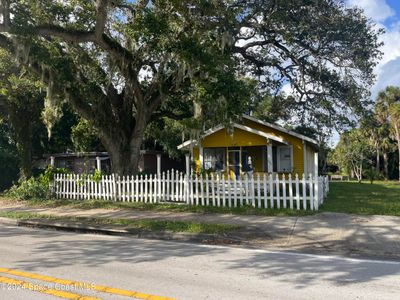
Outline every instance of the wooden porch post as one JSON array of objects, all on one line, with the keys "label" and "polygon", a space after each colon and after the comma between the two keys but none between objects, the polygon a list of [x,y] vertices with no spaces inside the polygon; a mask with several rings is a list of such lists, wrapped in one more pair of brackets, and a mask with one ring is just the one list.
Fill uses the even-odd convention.
[{"label": "wooden porch post", "polygon": [[190,154],[188,153],[185,154],[186,166],[186,173],[188,177],[190,174]]},{"label": "wooden porch post", "polygon": [[157,154],[157,175],[160,176],[161,176],[161,154]]},{"label": "wooden porch post", "polygon": [[51,167],[55,167],[55,157],[54,156],[50,156],[50,165]]},{"label": "wooden porch post", "polygon": [[318,167],[318,152],[317,150],[314,154],[314,171],[315,197],[314,209],[317,210],[319,209],[320,200],[319,197],[320,192],[319,189],[320,188],[319,186]]},{"label": "wooden porch post", "polygon": [[199,154],[200,168],[200,172],[203,168],[203,163],[204,159],[203,157],[204,153],[204,149],[200,144],[199,149]]},{"label": "wooden porch post", "polygon": [[99,156],[97,156],[96,159],[97,170],[100,172],[101,172],[101,161]]},{"label": "wooden porch post", "polygon": [[314,154],[314,176],[317,177],[318,177],[318,154],[317,150]]},{"label": "wooden porch post", "polygon": [[308,174],[308,170],[307,153],[307,146],[305,141],[303,139],[303,174],[306,174],[307,177]]},{"label": "wooden porch post", "polygon": [[268,162],[267,160],[268,166],[267,164],[268,173],[273,173],[273,161],[272,144],[270,143],[268,143],[267,148],[267,154]]}]

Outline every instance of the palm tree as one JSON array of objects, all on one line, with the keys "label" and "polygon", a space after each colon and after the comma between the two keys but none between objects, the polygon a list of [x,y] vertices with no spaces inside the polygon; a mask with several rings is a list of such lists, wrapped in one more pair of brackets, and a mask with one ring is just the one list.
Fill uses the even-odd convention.
[{"label": "palm tree", "polygon": [[[397,142],[397,146],[399,154],[399,182],[400,180],[400,88],[398,87],[389,86],[383,91],[379,93],[376,103],[376,109],[378,117],[383,121],[382,125],[387,124],[388,130],[392,138]],[[385,134],[384,136],[386,137],[390,136]],[[387,140],[385,145],[388,146]],[[381,128],[384,129],[384,127]]]},{"label": "palm tree", "polygon": [[377,113],[372,113],[363,118],[361,122],[360,129],[363,133],[364,136],[368,139],[369,143],[375,151],[376,157],[376,170],[379,174],[380,172],[380,156],[382,147],[381,145],[381,141],[380,122],[376,114]]}]

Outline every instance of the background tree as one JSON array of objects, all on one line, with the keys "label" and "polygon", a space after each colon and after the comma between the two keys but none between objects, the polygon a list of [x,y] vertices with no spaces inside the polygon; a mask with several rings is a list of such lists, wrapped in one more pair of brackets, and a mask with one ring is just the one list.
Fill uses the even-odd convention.
[{"label": "background tree", "polygon": [[[7,123],[2,118],[0,113],[0,175],[0,192],[7,188],[11,186],[14,181],[17,181],[19,174],[19,170],[18,166],[19,162],[16,146],[12,141],[10,129]],[[0,109],[1,111],[1,104]]]},{"label": "background tree", "polygon": [[35,132],[40,125],[40,117],[43,107],[44,95],[41,91],[41,85],[39,81],[33,77],[28,75],[26,70],[20,68],[15,64],[13,59],[8,52],[0,49],[0,101],[3,103],[2,108],[4,119],[8,120],[16,145],[19,154],[20,162],[20,176],[24,178],[29,178],[32,174],[32,161],[34,144],[33,139]]},{"label": "background tree", "polygon": [[362,131],[358,127],[357,129],[353,129],[341,135],[339,142],[332,154],[331,159],[333,163],[337,164],[342,172],[346,170],[347,173],[353,173],[356,177],[359,182],[361,182],[363,175],[363,170],[371,164],[369,158],[373,152],[373,148],[365,137]]},{"label": "background tree", "polygon": [[243,112],[252,93],[243,77],[251,76],[259,81],[255,90],[265,95],[277,95],[284,84],[290,83],[296,94],[296,116],[311,123],[317,120],[331,126],[348,121],[349,112],[359,113],[365,105],[368,87],[373,81],[373,68],[379,55],[378,32],[360,10],[347,8],[342,1],[323,0],[319,1],[298,0],[218,1],[123,1],[99,0],[95,1],[1,0],[2,21],[0,40],[0,46],[10,50],[33,71],[40,75],[49,88],[43,116],[50,130],[61,114],[56,104],[65,99],[99,134],[100,139],[110,155],[113,171],[123,174],[136,172],[140,149],[148,125],[165,102],[174,101],[196,103],[202,107],[202,121],[226,122]]},{"label": "background tree", "polygon": [[95,129],[92,128],[87,121],[81,118],[76,125],[71,128],[71,139],[73,146],[73,150],[77,152],[105,151],[103,146],[102,146],[100,141],[98,137],[98,134]]},{"label": "background tree", "polygon": [[398,163],[399,173],[398,172],[400,182],[400,88],[391,86],[389,86],[383,91],[379,93],[377,100],[377,108],[384,121],[388,124],[389,128],[392,138],[396,141],[399,161]]}]

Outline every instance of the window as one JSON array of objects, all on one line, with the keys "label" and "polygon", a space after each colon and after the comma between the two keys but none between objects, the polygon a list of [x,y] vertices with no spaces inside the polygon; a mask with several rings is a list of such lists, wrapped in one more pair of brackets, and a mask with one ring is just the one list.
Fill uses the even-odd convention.
[{"label": "window", "polygon": [[291,172],[292,170],[292,147],[290,146],[281,146],[277,147],[277,152],[278,172]]},{"label": "window", "polygon": [[205,148],[203,151],[203,165],[205,170],[216,171],[220,171],[224,170],[225,166],[225,148]]}]

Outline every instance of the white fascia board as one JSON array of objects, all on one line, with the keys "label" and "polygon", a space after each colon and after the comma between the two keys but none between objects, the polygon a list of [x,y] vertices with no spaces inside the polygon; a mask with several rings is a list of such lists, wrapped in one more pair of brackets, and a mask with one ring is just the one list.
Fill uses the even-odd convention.
[{"label": "white fascia board", "polygon": [[315,140],[304,135],[288,130],[278,125],[266,122],[247,115],[243,114],[242,117],[257,123],[261,124],[265,126],[270,127],[296,137],[318,146],[318,142]]},{"label": "white fascia board", "polygon": [[273,135],[255,129],[244,125],[236,124],[236,122],[233,126],[236,128],[252,133],[266,138],[267,139],[273,140],[284,144],[288,145],[288,142],[283,139]]}]

